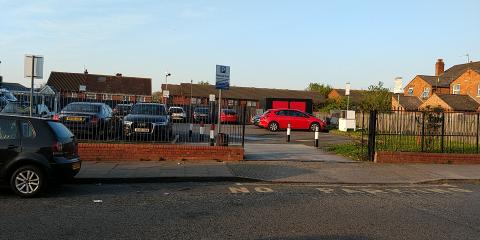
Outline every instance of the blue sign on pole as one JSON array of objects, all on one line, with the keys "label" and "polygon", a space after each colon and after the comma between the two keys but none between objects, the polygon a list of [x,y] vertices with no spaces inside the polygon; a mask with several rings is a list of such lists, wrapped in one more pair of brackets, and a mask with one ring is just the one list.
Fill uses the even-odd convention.
[{"label": "blue sign on pole", "polygon": [[230,85],[230,66],[216,65],[216,89],[228,90]]}]

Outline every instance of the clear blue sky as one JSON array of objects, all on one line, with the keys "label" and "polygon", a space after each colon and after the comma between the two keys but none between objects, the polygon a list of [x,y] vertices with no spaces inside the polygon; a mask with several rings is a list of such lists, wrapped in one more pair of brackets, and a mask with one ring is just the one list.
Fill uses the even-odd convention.
[{"label": "clear blue sky", "polygon": [[23,55],[29,53],[45,55],[45,82],[51,71],[83,72],[84,66],[92,73],[109,74],[120,72],[125,75],[152,77],[154,90],[158,90],[166,70],[173,74],[169,82],[175,83],[204,80],[214,83],[215,64],[231,65],[231,85],[277,88],[304,89],[310,82],[318,82],[340,87],[350,80],[353,88],[361,89],[382,80],[389,88],[397,76],[404,77],[404,85],[417,74],[434,74],[434,64],[437,58],[443,58],[447,67],[467,61],[464,54],[469,53],[473,61],[480,61],[480,0],[450,1],[445,0],[427,1],[283,1],[276,0],[253,1],[170,1],[126,1],[122,0],[70,1],[57,0],[25,1],[0,0],[0,72],[8,82],[19,82],[26,85],[29,81],[23,78]]}]

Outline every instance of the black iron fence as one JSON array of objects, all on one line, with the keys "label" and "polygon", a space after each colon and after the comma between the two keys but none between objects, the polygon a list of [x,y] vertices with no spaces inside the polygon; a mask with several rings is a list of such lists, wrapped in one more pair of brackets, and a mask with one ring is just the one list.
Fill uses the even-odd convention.
[{"label": "black iron fence", "polygon": [[361,139],[360,155],[371,161],[376,151],[413,152],[450,153],[480,153],[479,145],[480,129],[480,113],[476,112],[449,112],[427,111],[406,111],[394,110],[396,111],[362,113],[356,121],[360,123]]},{"label": "black iron fence", "polygon": [[[244,106],[221,105],[219,109],[218,102],[211,102],[207,105],[195,104],[164,104],[160,101],[151,101],[147,98],[148,102],[134,101],[127,99],[116,100],[110,95],[84,95],[80,97],[74,93],[64,93],[46,97],[38,95],[34,96],[33,103],[34,110],[33,115],[38,117],[53,118],[61,122],[71,130],[80,142],[158,142],[170,144],[197,145],[215,145],[219,146],[236,145],[244,145],[245,125],[250,123],[251,117],[255,115],[256,109],[252,107]],[[17,103],[7,106],[11,114],[29,115],[30,99],[19,95]]]}]

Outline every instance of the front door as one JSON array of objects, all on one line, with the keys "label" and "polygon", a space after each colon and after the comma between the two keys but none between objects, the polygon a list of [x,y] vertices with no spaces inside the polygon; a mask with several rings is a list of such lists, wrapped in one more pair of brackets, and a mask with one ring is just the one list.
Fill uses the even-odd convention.
[{"label": "front door", "polygon": [[20,141],[18,131],[18,127],[16,119],[10,118],[0,117],[0,170],[8,162],[13,159],[19,154],[20,148]]}]

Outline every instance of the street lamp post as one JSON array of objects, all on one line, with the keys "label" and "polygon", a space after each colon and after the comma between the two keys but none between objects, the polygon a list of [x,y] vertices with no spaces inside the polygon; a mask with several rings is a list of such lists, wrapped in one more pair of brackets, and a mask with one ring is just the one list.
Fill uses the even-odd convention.
[{"label": "street lamp post", "polygon": [[[163,90],[168,91],[168,77],[171,76],[171,73],[167,72],[165,74],[165,84],[166,82],[165,89]],[[164,94],[163,100],[164,98],[164,103],[166,104],[167,102],[167,98]]]}]

